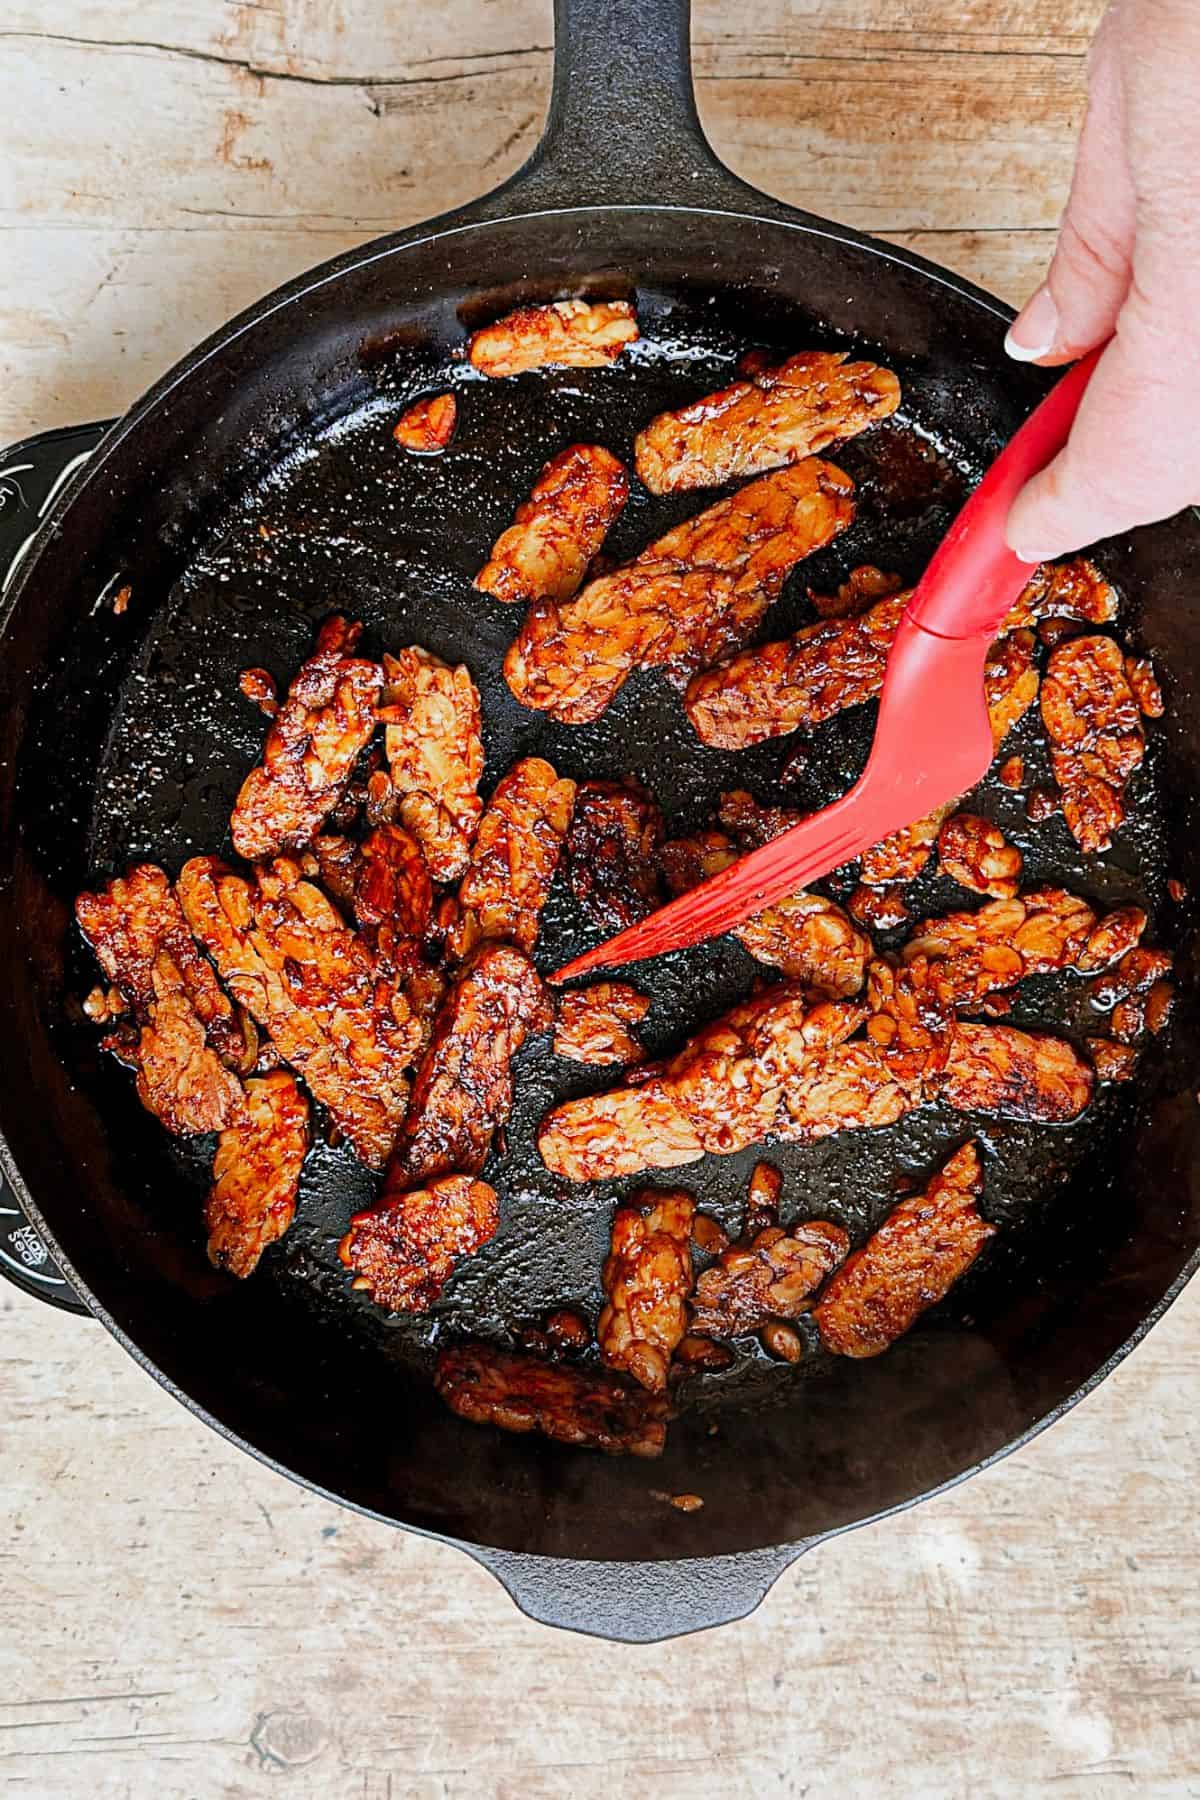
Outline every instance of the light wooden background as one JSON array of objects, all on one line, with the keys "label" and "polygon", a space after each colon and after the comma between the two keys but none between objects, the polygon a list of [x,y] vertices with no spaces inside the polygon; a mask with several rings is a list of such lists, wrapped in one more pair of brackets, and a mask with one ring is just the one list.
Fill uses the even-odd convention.
[{"label": "light wooden background", "polygon": [[[1191,1294],[1100,1392],[1046,1438],[954,1494],[813,1553],[746,1623],[670,1646],[627,1650],[558,1635],[524,1621],[486,1574],[456,1553],[354,1518],[265,1472],[189,1419],[88,1323],[56,1315],[6,1289],[0,1296],[0,1792],[56,1800],[191,1800],[276,1794],[326,1800],[524,1800],[618,1792],[627,1800],[810,1795],[926,1797],[1200,1795],[1196,1578],[1200,1293]],[[548,0],[89,0],[10,0],[0,19],[0,438],[119,411],[200,335],[270,286],[348,245],[462,200],[511,171],[534,145],[548,89],[551,34]],[[700,105],[715,146],[740,173],[790,200],[920,249],[1019,301],[1041,274],[1067,181],[1095,0],[700,0],[695,27]]]}]

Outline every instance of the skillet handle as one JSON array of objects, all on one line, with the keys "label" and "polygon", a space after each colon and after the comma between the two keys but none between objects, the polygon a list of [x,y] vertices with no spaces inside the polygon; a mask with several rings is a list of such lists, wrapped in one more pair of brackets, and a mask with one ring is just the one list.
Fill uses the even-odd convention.
[{"label": "skillet handle", "polygon": [[652,1643],[731,1623],[754,1611],[783,1572],[809,1547],[807,1542],[739,1554],[661,1562],[588,1562],[461,1546],[496,1577],[523,1613],[543,1624],[619,1642]]},{"label": "skillet handle", "polygon": [[89,1310],[77,1296],[50,1255],[39,1233],[27,1220],[10,1186],[0,1173],[0,1274],[24,1292],[62,1310],[90,1317]]},{"label": "skillet handle", "polygon": [[532,158],[503,189],[506,199],[549,208],[620,204],[706,206],[737,203],[749,192],[715,157],[700,126],[693,90],[690,42],[691,0],[555,0],[555,48],[552,92],[544,134]]}]

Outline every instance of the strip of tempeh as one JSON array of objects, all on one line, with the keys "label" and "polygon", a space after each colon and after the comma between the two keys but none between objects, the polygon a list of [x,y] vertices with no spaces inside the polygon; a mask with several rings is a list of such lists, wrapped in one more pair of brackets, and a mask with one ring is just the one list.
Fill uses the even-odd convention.
[{"label": "strip of tempeh", "polygon": [[190,931],[177,895],[165,871],[153,864],[138,864],[97,891],[81,893],[74,904],[77,920],[106,975],[143,1021],[156,997],[153,978],[156,964],[164,953],[171,961],[214,1050],[232,1067],[244,1067],[246,1042],[231,1003]]},{"label": "strip of tempeh", "polygon": [[453,668],[417,645],[383,659],[384,682],[380,717],[386,722],[385,745],[398,821],[420,842],[433,879],[441,883],[457,880],[465,868],[483,809],[477,791],[483,768],[480,700],[466,666]]},{"label": "strip of tempeh", "polygon": [[343,1265],[355,1273],[354,1288],[367,1291],[378,1306],[393,1312],[421,1313],[435,1303],[460,1259],[475,1252],[494,1237],[499,1221],[498,1197],[492,1187],[468,1174],[448,1174],[416,1188],[395,1192],[386,1185],[379,1206],[355,1215],[337,1250]]},{"label": "strip of tempeh", "polygon": [[1062,642],[1051,654],[1042,688],[1042,716],[1051,747],[1051,765],[1062,793],[1064,817],[1083,851],[1095,854],[1111,847],[1112,834],[1125,818],[1124,791],[1129,778],[1142,760],[1146,743],[1138,703],[1130,685],[1122,652],[1111,638],[1095,634]]},{"label": "strip of tempeh", "polygon": [[309,844],[346,789],[358,757],[374,731],[382,677],[377,664],[352,656],[363,627],[334,615],[321,626],[314,655],[302,665],[268,731],[261,764],[249,773],[237,797],[231,820],[234,848],[248,861],[257,862]]},{"label": "strip of tempeh", "polygon": [[907,1332],[922,1312],[942,1299],[973,1262],[997,1229],[980,1217],[976,1205],[984,1187],[976,1144],[969,1142],[958,1149],[924,1191],[902,1201],[861,1249],[852,1254],[830,1281],[813,1313],[825,1347],[836,1354],[862,1358],[879,1354]]},{"label": "strip of tempeh", "polygon": [[[679,1054],[640,1082],[564,1103],[550,1112],[539,1133],[538,1147],[548,1168],[571,1181],[612,1179],[696,1161],[707,1151],[724,1155],[771,1137],[812,1142],[840,1130],[886,1126],[931,1098],[1001,1117],[1058,1123],[1077,1116],[1091,1100],[1092,1073],[1066,1042],[1014,1030],[953,1023],[948,997],[937,988],[936,965],[915,965],[886,981],[865,1039],[846,1042],[866,1010],[850,1003],[817,1003],[793,986],[783,985],[703,1029]],[[930,974],[928,991],[918,977]]]},{"label": "strip of tempeh", "polygon": [[517,309],[471,335],[468,352],[472,365],[490,378],[501,378],[548,366],[592,367],[612,363],[639,335],[635,309],[629,302],[570,299]]},{"label": "strip of tempeh", "polygon": [[[835,997],[846,997],[860,991],[868,961],[874,951],[871,943],[836,903],[820,895],[801,892],[760,911],[733,932],[754,959]],[[724,832],[710,830],[664,844],[660,860],[673,895],[683,893],[738,861],[740,850]]]},{"label": "strip of tempeh", "polygon": [[696,1160],[706,1151],[727,1154],[766,1138],[773,1131],[783,1095],[814,1056],[849,1036],[866,1016],[864,1005],[823,1000],[790,982],[740,1005],[702,1030],[654,1075],[638,1084],[562,1104],[549,1114],[539,1133],[539,1150],[547,1167],[571,1180],[611,1179],[650,1168],[671,1167]]},{"label": "strip of tempeh", "polygon": [[1079,1116],[1091,1102],[1094,1084],[1092,1070],[1067,1042],[1053,1037],[1027,1033],[1008,1026],[988,1026],[959,1021],[951,1035],[949,1053],[937,1096],[956,1109],[1000,1118],[1045,1123],[1065,1123]]},{"label": "strip of tempeh", "polygon": [[458,890],[459,912],[448,935],[450,953],[461,960],[482,940],[506,940],[531,953],[537,942],[541,911],[551,886],[571,818],[576,784],[559,776],[546,760],[534,757],[518,761],[499,782],[481,822],[468,867]]},{"label": "strip of tempeh", "polygon": [[411,1102],[388,1169],[385,1192],[400,1191],[451,1173],[477,1174],[485,1163],[496,1127],[506,1122],[512,1103],[512,1060],[529,1035],[548,1029],[552,1013],[542,981],[526,956],[511,944],[485,943],[477,950],[454,981],[440,1009],[413,1084]]},{"label": "strip of tempeh", "polygon": [[868,362],[848,362],[846,354],[814,351],[795,354],[777,366],[758,368],[752,377],[653,419],[635,440],[636,469],[641,481],[655,494],[717,485],[797,462],[854,435],[894,412],[900,401],[900,384],[893,372]]},{"label": "strip of tempeh", "polygon": [[819,622],[783,639],[746,650],[695,676],[688,686],[684,707],[695,730],[705,745],[731,750],[742,749],[800,729],[811,729],[845,709],[878,697],[891,644],[910,593],[904,592],[883,599],[858,616]]},{"label": "strip of tempeh", "polygon": [[234,997],[269,1034],[283,1060],[298,1072],[366,1165],[382,1168],[405,1114],[408,1094],[406,1070],[414,1060],[422,1029],[397,982],[380,971],[370,953],[318,888],[302,879],[297,864],[282,858],[258,871],[256,884],[238,875],[214,857],[198,857],[186,864],[179,880],[180,899],[189,925],[213,958]]},{"label": "strip of tempeh", "polygon": [[731,1338],[756,1332],[774,1318],[793,1320],[808,1309],[809,1298],[846,1256],[850,1239],[841,1228],[824,1220],[798,1223],[786,1231],[775,1223],[756,1233],[749,1242],[732,1245],[697,1279],[689,1330],[705,1337]]},{"label": "strip of tempeh", "polygon": [[1023,865],[1022,852],[1007,840],[1001,830],[987,818],[965,811],[956,811],[945,820],[938,834],[939,870],[970,891],[998,899],[1011,899],[1017,896]]},{"label": "strip of tempeh", "polygon": [[814,459],[753,483],[663,536],[626,567],[588,583],[576,598],[560,606],[548,601],[535,602],[505,659],[505,675],[519,702],[571,725],[593,721],[605,711],[635,667],[701,666],[746,640],[780,592],[786,574],[796,563],[829,542],[853,520],[853,483],[834,466]]},{"label": "strip of tempeh", "polygon": [[1006,619],[1004,630],[1009,631],[1053,618],[1073,619],[1092,624],[1110,623],[1117,615],[1118,597],[1111,585],[1088,559],[1080,557],[1061,563],[1045,563],[1037,568]]},{"label": "strip of tempeh", "polygon": [[126,1024],[104,1043],[135,1069],[137,1092],[142,1104],[176,1135],[191,1135],[222,1129],[240,1113],[243,1089],[230,1066],[244,1070],[255,1054],[229,1000],[192,936],[170,879],[158,866],[142,863],[98,890],[78,895],[75,916],[107,976],[130,1006],[139,1031]]},{"label": "strip of tempeh", "polygon": [[1070,968],[1089,972],[1107,966],[1138,942],[1147,918],[1139,909],[1124,908],[1100,921],[1089,903],[1059,888],[1040,888],[1014,898],[993,901],[974,911],[958,911],[918,925],[900,953],[906,964],[920,957],[934,962],[955,1006],[970,1007],[990,993],[1010,988],[1026,977]]},{"label": "strip of tempeh", "polygon": [[457,420],[457,401],[453,393],[444,393],[434,396],[428,396],[416,402],[403,413],[393,429],[393,437],[402,448],[419,455],[438,454],[447,447],[453,436]]},{"label": "strip of tempeh", "polygon": [[302,1167],[309,1144],[309,1106],[292,1075],[282,1070],[246,1082],[243,1115],[220,1134],[214,1158],[211,1187],[205,1206],[209,1259],[240,1279],[252,1274],[265,1248],[285,1234],[294,1217]]},{"label": "strip of tempeh", "polygon": [[440,1352],[434,1374],[435,1387],[450,1409],[463,1418],[518,1433],[536,1431],[557,1441],[614,1455],[659,1456],[664,1448],[669,1411],[666,1401],[602,1371],[579,1369],[497,1349],[489,1345],[466,1343]]},{"label": "strip of tempeh", "polygon": [[604,931],[615,932],[644,918],[660,904],[662,896],[658,858],[663,836],[663,816],[652,794],[631,779],[623,782],[591,781],[579,784],[566,845],[567,872],[574,897]]},{"label": "strip of tempeh", "polygon": [[650,999],[632,987],[619,982],[603,981],[584,989],[562,994],[558,999],[553,1044],[555,1054],[569,1060],[595,1066],[638,1064],[644,1059],[644,1050],[632,1030],[645,1016],[651,1005]]},{"label": "strip of tempeh", "polygon": [[634,1197],[633,1205],[618,1208],[613,1220],[611,1252],[601,1274],[607,1302],[599,1315],[597,1338],[603,1363],[630,1375],[650,1392],[664,1393],[673,1354],[688,1328],[687,1301],[693,1281],[690,1235],[695,1211],[695,1198],[682,1190],[645,1190]]},{"label": "strip of tempeh", "polygon": [[628,478],[625,468],[608,450],[593,444],[574,444],[547,462],[527,501],[518,506],[512,525],[497,538],[488,561],[474,579],[475,588],[507,603],[528,602],[544,597],[559,603],[573,597],[628,497]]}]

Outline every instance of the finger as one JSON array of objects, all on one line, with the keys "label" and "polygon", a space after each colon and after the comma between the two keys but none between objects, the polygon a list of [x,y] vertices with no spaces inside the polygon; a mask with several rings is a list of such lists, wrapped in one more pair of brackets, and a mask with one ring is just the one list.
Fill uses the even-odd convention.
[{"label": "finger", "polygon": [[1108,35],[1102,35],[1093,57],[1088,102],[1078,148],[1070,195],[1047,279],[1024,308],[1006,336],[1006,351],[1017,360],[1052,364],[1069,361],[1110,337],[1129,287],[1137,205],[1127,159],[1122,65]]},{"label": "finger", "polygon": [[1123,314],[1116,337],[1102,357],[1081,406],[1069,442],[1052,464],[1026,486],[1011,509],[1005,533],[1011,548],[1030,563],[1043,562],[1096,541],[1169,516],[1200,498],[1200,376],[1192,358],[1165,355],[1155,333],[1143,333],[1135,322],[1127,331]]}]

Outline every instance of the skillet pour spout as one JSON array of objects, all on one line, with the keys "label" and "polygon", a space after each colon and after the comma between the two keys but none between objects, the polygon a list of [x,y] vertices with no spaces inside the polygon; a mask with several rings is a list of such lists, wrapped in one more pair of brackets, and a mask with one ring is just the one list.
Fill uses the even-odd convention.
[{"label": "skillet pour spout", "polygon": [[[18,1204],[82,1304],[181,1402],[250,1454],[349,1507],[459,1545],[488,1565],[534,1618],[616,1639],[646,1642],[743,1616],[802,1549],[959,1481],[1057,1419],[1137,1342],[1194,1272],[1200,1249],[1200,1127],[1192,906],[1163,903],[1168,874],[1200,894],[1200,835],[1191,824],[1200,765],[1199,525],[1191,513],[1095,552],[1125,598],[1120,633],[1153,652],[1169,703],[1135,783],[1120,856],[1085,864],[1060,832],[1050,874],[1107,906],[1140,896],[1177,961],[1177,1020],[1132,1083],[1070,1126],[981,1125],[988,1217],[1002,1229],[957,1298],[870,1364],[811,1354],[793,1367],[746,1355],[727,1377],[698,1377],[659,1462],[605,1458],[468,1424],[444,1409],[428,1378],[437,1344],[460,1331],[497,1342],[571,1293],[590,1307],[619,1183],[565,1196],[535,1154],[537,1121],[584,1080],[542,1046],[523,1053],[507,1158],[493,1161],[503,1229],[455,1280],[444,1315],[398,1323],[348,1287],[335,1245],[375,1185],[347,1151],[320,1146],[309,1156],[296,1224],[241,1286],[206,1264],[200,1220],[210,1146],[166,1143],[77,1012],[90,972],[70,919],[73,896],[97,874],[152,853],[174,872],[199,849],[219,849],[239,783],[261,750],[262,726],[237,693],[242,668],[294,669],[330,609],[363,619],[368,654],[414,642],[470,667],[482,692],[489,789],[517,756],[543,755],[571,779],[639,773],[671,818],[701,819],[734,786],[784,803],[780,748],[700,752],[672,689],[640,676],[596,725],[566,728],[517,708],[499,671],[516,620],[470,587],[494,536],[553,448],[593,438],[624,458],[648,417],[724,384],[746,346],[847,348],[888,363],[902,381],[903,411],[840,456],[861,497],[854,530],[803,578],[837,585],[853,559],[916,576],[961,494],[1046,389],[1046,378],[1003,357],[1008,307],[924,260],[758,194],[714,158],[695,116],[686,0],[557,0],[555,77],[546,135],[525,169],[474,205],[354,250],[268,296],[203,343],[96,441],[24,447],[0,468],[47,457],[47,482],[0,516],[7,581],[0,648],[0,1009],[0,1163]],[[839,1219],[859,1243],[893,1204],[896,1169],[921,1175],[963,1139],[964,1126],[932,1105],[883,1130],[772,1148],[793,1214]],[[518,304],[574,295],[636,298],[644,343],[614,368],[477,382],[460,356],[466,332]],[[736,942],[722,940],[643,971],[662,1055],[746,993],[754,971]],[[389,427],[404,404],[448,387],[461,401],[454,451],[441,459],[398,458]],[[823,737],[803,798],[814,807],[843,789],[865,748],[867,718]],[[708,1213],[739,1219],[754,1152],[679,1172]],[[546,910],[538,961],[549,971],[583,947],[584,919],[557,889]],[[617,554],[631,554],[681,516],[677,504],[639,495],[621,520]],[[806,618],[798,583],[771,614],[773,635]],[[1068,981],[1037,1003],[1065,1022],[1080,993]],[[132,602],[119,614],[102,600],[128,583]]]}]

